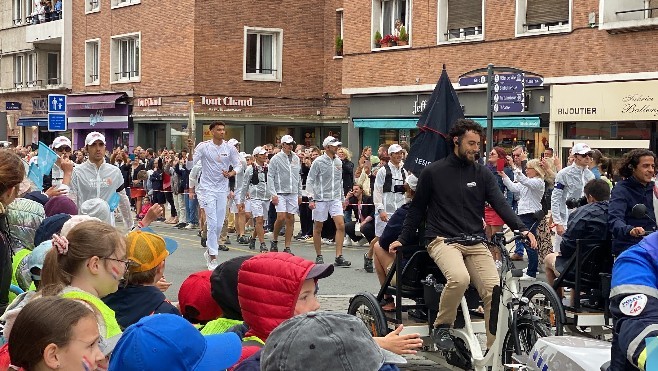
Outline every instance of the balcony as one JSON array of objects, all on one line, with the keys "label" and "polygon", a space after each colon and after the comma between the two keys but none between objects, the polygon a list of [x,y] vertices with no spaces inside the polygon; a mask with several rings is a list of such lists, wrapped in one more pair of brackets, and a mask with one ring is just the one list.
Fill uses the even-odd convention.
[{"label": "balcony", "polygon": [[32,19],[34,17],[27,17],[26,22],[29,24],[26,28],[26,43],[53,43],[57,44],[61,43],[64,32],[64,23],[61,18],[61,14],[52,13],[50,16],[37,22]]},{"label": "balcony", "polygon": [[60,78],[48,78],[45,80],[38,79],[36,80],[19,82],[15,82],[13,88],[4,89],[0,89],[0,93],[25,92],[37,91],[41,91],[58,90],[63,88]]},{"label": "balcony", "polygon": [[654,29],[658,28],[658,1],[654,0],[626,0],[622,1],[614,0],[600,0],[600,13],[599,28],[613,34],[617,33],[639,31]]}]

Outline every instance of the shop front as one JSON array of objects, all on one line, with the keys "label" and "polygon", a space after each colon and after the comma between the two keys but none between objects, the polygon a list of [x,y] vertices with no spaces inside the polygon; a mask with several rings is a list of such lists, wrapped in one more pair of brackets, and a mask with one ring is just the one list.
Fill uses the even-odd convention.
[{"label": "shop front", "polygon": [[84,140],[87,134],[93,131],[98,131],[105,135],[108,150],[118,147],[126,148],[131,152],[134,146],[132,128],[130,121],[130,111],[131,107],[127,102],[127,96],[124,92],[114,93],[75,95],[68,95],[67,100],[68,128],[73,129],[72,141],[75,149],[79,149],[85,146]]},{"label": "shop front", "polygon": [[211,139],[209,127],[212,122],[221,121],[226,124],[225,139],[234,138],[241,142],[241,150],[249,152],[258,145],[271,144],[276,145],[284,135],[292,135],[297,143],[309,146],[321,144],[323,138],[330,135],[345,140],[341,135],[346,125],[347,119],[321,120],[317,117],[312,118],[308,116],[294,114],[297,107],[282,105],[280,100],[237,96],[181,96],[179,97],[157,97],[135,98],[132,116],[135,127],[135,143],[145,148],[171,148],[179,150],[185,147],[189,134],[188,125],[190,114],[190,104],[193,103],[193,111],[196,126],[194,135],[197,142]]},{"label": "shop front", "polygon": [[[418,133],[417,122],[420,115],[428,105],[431,92],[419,94],[377,95],[352,96],[350,109],[353,124],[350,128],[350,135],[357,138],[356,145],[350,146],[351,151],[359,151],[367,145],[375,149],[381,144],[402,143],[410,144],[411,138]],[[494,145],[503,147],[509,150],[518,145],[526,147],[531,158],[536,157],[548,146],[548,131],[549,89],[542,87],[526,92],[527,111],[510,116],[494,116],[493,125],[493,133]],[[476,121],[486,128],[486,92],[462,90],[457,93],[466,117]]]},{"label": "shop front", "polygon": [[563,158],[567,158],[569,149],[577,142],[585,142],[592,148],[598,149],[615,163],[631,148],[651,148],[655,153],[657,144],[658,102],[658,80],[642,81],[600,83],[569,85],[556,85],[552,86],[551,123],[551,135],[555,137]]}]

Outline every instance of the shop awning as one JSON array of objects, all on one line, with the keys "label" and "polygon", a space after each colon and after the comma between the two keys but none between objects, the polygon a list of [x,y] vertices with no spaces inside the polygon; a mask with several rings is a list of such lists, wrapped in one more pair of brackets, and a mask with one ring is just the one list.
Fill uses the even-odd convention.
[{"label": "shop awning", "polygon": [[[525,117],[517,116],[511,117],[493,117],[493,128],[495,129],[518,128],[516,129],[531,128],[540,128],[540,121],[539,117]],[[484,127],[488,126],[486,117],[476,117],[472,118],[469,118],[477,122]]]},{"label": "shop awning", "polygon": [[48,124],[48,119],[46,118],[35,118],[31,117],[29,118],[19,118],[17,124],[19,126],[27,127],[36,126],[47,126]]},{"label": "shop awning", "polygon": [[412,118],[410,119],[353,119],[354,125],[357,128],[389,129],[417,129],[418,118]]},{"label": "shop awning", "polygon": [[115,108],[117,100],[125,96],[125,93],[108,93],[106,94],[98,94],[76,95],[71,95],[67,96],[67,109],[72,110],[95,109],[108,109]]}]

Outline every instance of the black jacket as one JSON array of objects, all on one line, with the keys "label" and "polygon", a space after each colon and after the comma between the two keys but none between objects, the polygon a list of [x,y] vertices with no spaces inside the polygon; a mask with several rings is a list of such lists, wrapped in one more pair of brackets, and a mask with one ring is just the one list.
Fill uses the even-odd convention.
[{"label": "black jacket", "polygon": [[[618,255],[629,247],[639,242],[643,237],[633,237],[628,233],[635,227],[642,227],[649,233],[655,230],[656,225],[652,218],[654,218],[653,198],[653,181],[644,186],[633,177],[619,181],[611,191],[610,203],[608,213],[608,226],[613,236],[612,249],[614,254]],[[644,204],[647,208],[647,213],[650,217],[634,218],[631,211],[635,204]]]},{"label": "black jacket", "polygon": [[[359,215],[359,209],[357,205],[358,199],[354,196],[350,197],[348,201],[349,205],[347,206],[346,211],[355,217],[355,220],[360,221],[365,218],[369,216],[374,216],[375,212],[373,197],[371,196],[362,195],[362,200],[361,215]],[[372,222],[374,223],[374,218]]]},{"label": "black jacket", "polygon": [[403,230],[398,240],[404,245],[409,245],[423,219],[426,218],[426,230],[425,237],[430,238],[441,237],[454,237],[464,234],[471,234],[484,235],[482,219],[484,215],[485,202],[489,203],[511,229],[522,231],[528,230],[511,208],[504,197],[499,187],[496,179],[489,169],[481,165],[464,161],[452,153],[447,157],[430,164],[421,173],[414,198],[411,203],[408,214],[405,220]]},{"label": "black jacket", "polygon": [[567,228],[560,245],[560,253],[563,258],[570,258],[576,250],[576,239],[587,239],[600,240],[610,238],[607,224],[608,214],[608,201],[602,201],[587,204],[575,210],[569,217]]},{"label": "black jacket", "polygon": [[156,286],[140,286],[129,285],[120,287],[118,291],[101,299],[115,312],[115,316],[120,326],[124,329],[137,322],[143,317],[158,313],[165,313],[181,315],[177,308],[170,303],[162,292]]},{"label": "black jacket", "polygon": [[354,163],[346,159],[342,161],[342,176],[344,193],[345,195],[351,191],[354,184]]}]

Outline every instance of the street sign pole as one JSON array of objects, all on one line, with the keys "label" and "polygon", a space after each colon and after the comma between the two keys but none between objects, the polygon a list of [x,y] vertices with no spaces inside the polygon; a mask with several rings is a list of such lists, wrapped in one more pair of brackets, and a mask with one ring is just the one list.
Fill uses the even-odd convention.
[{"label": "street sign pole", "polygon": [[486,145],[486,155],[490,154],[493,147],[493,97],[494,77],[493,79],[494,71],[494,64],[488,64],[487,69],[487,122]]}]

